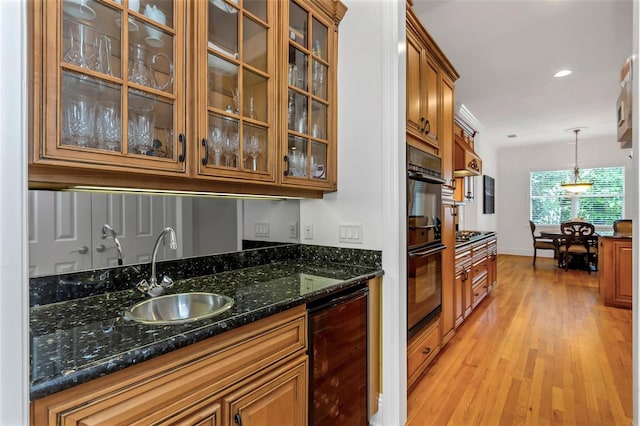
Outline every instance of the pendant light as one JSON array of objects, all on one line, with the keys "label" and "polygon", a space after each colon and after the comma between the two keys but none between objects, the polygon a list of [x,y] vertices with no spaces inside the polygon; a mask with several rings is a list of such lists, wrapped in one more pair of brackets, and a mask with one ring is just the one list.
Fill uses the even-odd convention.
[{"label": "pendant light", "polygon": [[578,134],[583,128],[568,129],[575,133],[575,165],[574,170],[573,181],[564,183],[561,184],[562,188],[567,191],[575,194],[584,192],[588,190],[593,186],[593,182],[581,182],[579,179],[578,154]]}]

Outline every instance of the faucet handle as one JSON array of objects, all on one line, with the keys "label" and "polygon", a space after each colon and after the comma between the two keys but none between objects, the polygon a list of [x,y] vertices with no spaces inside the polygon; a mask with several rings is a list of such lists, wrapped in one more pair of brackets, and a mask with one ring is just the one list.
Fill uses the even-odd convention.
[{"label": "faucet handle", "polygon": [[147,280],[146,279],[142,279],[136,286],[136,289],[145,294],[149,291],[151,287]]},{"label": "faucet handle", "polygon": [[170,288],[172,287],[174,283],[172,279],[169,277],[165,275],[163,278],[161,283],[159,284],[163,287],[166,288]]}]

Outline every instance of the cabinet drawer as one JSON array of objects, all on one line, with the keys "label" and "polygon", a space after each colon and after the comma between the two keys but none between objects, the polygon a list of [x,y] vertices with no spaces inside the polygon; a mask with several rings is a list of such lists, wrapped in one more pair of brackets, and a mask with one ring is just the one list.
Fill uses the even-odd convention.
[{"label": "cabinet drawer", "polygon": [[439,351],[440,320],[435,320],[433,324],[425,328],[425,330],[417,335],[409,342],[409,346],[407,352],[407,371],[409,386],[416,380],[419,375],[426,367],[431,360]]}]

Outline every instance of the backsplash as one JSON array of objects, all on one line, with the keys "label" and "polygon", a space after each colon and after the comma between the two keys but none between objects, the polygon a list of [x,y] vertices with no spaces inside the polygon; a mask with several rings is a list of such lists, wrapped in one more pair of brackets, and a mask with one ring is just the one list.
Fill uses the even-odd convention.
[{"label": "backsplash", "polygon": [[[229,253],[157,262],[156,266],[158,278],[167,275],[176,280],[202,276],[276,262],[301,258],[320,261],[364,266],[381,269],[381,251],[294,244],[287,244],[273,247],[258,248]],[[43,305],[106,293],[132,289],[134,285],[144,278],[149,278],[151,267],[150,263],[101,269],[92,271],[78,272],[30,278],[30,306]]]}]

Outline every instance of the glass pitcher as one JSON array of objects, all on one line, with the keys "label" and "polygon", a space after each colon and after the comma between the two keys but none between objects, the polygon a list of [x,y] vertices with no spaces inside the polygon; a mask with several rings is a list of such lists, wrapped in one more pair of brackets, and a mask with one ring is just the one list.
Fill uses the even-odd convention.
[{"label": "glass pitcher", "polygon": [[[173,64],[169,57],[162,53],[157,53],[150,56],[149,52],[142,44],[132,44],[130,47],[129,81],[159,90],[164,90],[173,82]],[[158,84],[155,74],[159,72],[156,68],[156,64],[160,58],[166,60],[169,65],[169,69],[167,81],[161,85]]]}]

